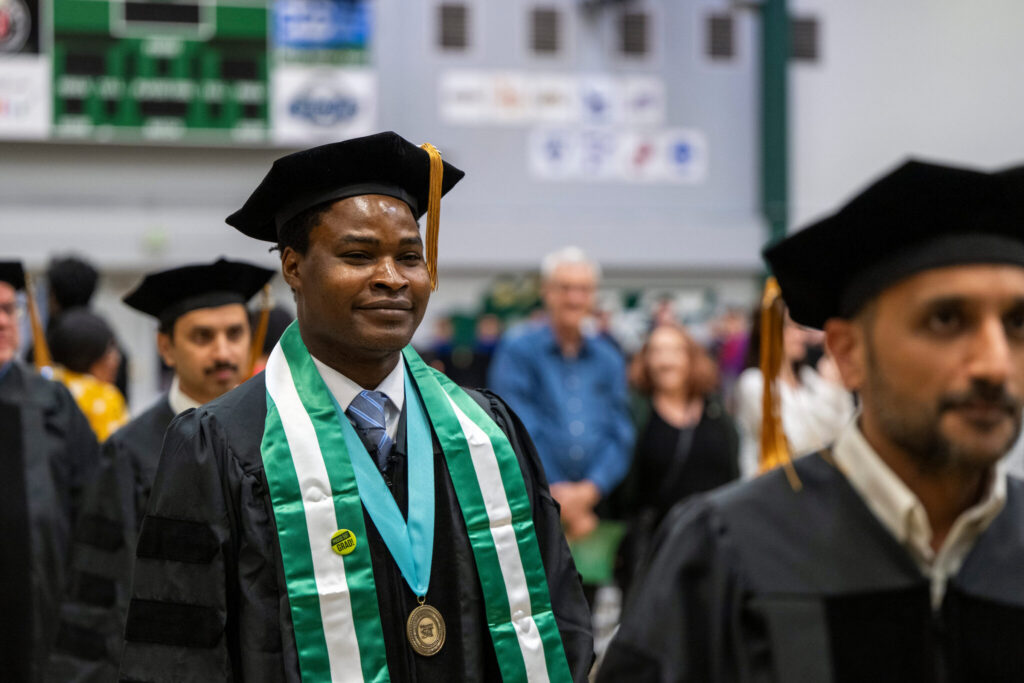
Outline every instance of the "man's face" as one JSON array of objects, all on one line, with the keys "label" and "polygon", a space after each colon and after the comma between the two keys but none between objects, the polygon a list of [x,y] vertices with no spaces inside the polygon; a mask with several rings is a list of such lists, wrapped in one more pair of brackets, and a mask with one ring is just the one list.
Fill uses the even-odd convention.
[{"label": "man's face", "polygon": [[584,320],[594,309],[597,280],[593,269],[590,265],[582,263],[563,263],[557,267],[543,285],[543,298],[552,323],[555,327],[567,329],[578,329]]},{"label": "man's face", "polygon": [[19,346],[19,331],[17,302],[15,289],[9,284],[5,282],[0,282],[0,366],[13,359]]},{"label": "man's face", "polygon": [[332,356],[356,361],[382,358],[401,350],[408,344],[424,315],[431,291],[418,225],[409,208],[403,201],[383,195],[364,195],[338,201],[323,215],[318,226],[311,231],[308,250],[304,256],[286,247],[282,256],[282,272],[296,296],[297,315],[304,340],[310,348],[329,349]]},{"label": "man's face", "polygon": [[204,403],[213,400],[245,380],[244,374],[248,368],[251,338],[247,312],[243,304],[229,304],[224,306],[197,309],[184,314],[176,320],[171,335],[158,333],[158,347],[164,362],[176,371],[182,391],[195,400]]},{"label": "man's face", "polygon": [[860,390],[863,404],[862,427],[872,426],[882,439],[910,455],[924,471],[955,467],[986,469],[1006,453],[1020,430],[1022,396],[1024,392],[1024,268],[1000,265],[972,265],[934,269],[912,276],[882,292],[857,323],[857,340],[839,364],[849,388]]}]

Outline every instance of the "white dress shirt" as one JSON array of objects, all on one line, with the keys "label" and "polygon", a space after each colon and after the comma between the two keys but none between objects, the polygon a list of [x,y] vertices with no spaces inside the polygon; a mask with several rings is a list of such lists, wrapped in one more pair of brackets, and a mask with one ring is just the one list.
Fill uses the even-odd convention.
[{"label": "white dress shirt", "polygon": [[174,414],[179,415],[187,410],[200,407],[202,404],[189,396],[181,390],[178,376],[174,375],[168,394],[168,402]]},{"label": "white dress shirt", "polygon": [[[399,419],[404,405],[405,375],[405,364],[401,357],[395,367],[374,390],[382,393],[389,399],[385,403],[385,426],[387,434],[392,440],[396,439]],[[310,356],[329,390],[343,410],[347,411],[351,403],[363,389],[360,385],[317,359]]]},{"label": "white dress shirt", "polygon": [[885,527],[907,550],[931,583],[932,604],[935,609],[941,605],[948,578],[956,574],[976,541],[1004,507],[1007,495],[1006,473],[1002,463],[993,468],[981,500],[965,511],[956,519],[937,553],[932,549],[931,542],[933,534],[925,508],[919,499],[870,446],[854,421],[841,432],[833,448],[833,459],[873,513]]}]

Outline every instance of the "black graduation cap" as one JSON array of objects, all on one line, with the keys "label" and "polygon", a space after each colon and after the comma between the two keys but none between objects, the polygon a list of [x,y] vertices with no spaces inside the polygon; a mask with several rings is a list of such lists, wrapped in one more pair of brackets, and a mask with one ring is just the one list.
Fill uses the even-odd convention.
[{"label": "black graduation cap", "polygon": [[764,255],[779,283],[792,319],[802,324],[820,329],[830,317],[851,317],[874,296],[897,281],[927,269],[971,263],[1024,264],[1024,167],[993,173],[910,160],[868,186],[835,213],[790,236],[764,251]]},{"label": "black graduation cap", "polygon": [[25,273],[21,261],[0,261],[0,282],[5,282],[11,285],[15,290],[19,291],[25,288]]},{"label": "black graduation cap", "polygon": [[248,236],[276,243],[281,226],[303,211],[323,203],[368,194],[380,194],[400,199],[408,205],[417,220],[429,211],[426,232],[426,261],[432,284],[436,289],[437,279],[437,252],[440,200],[464,176],[464,172],[441,159],[440,154],[431,144],[416,146],[393,132],[385,132],[308,149],[279,158],[243,207],[228,217],[226,222]]},{"label": "black graduation cap", "polygon": [[219,259],[211,264],[194,264],[150,274],[132,291],[123,298],[124,303],[137,310],[157,318],[163,331],[170,330],[177,318],[192,310],[216,307],[236,303],[245,304],[272,278],[276,271],[242,262]]},{"label": "black graduation cap", "polygon": [[[367,194],[380,194],[397,198],[407,203],[417,220],[427,211],[431,168],[429,153],[393,132],[385,132],[325,145],[287,155],[275,161],[269,172],[241,209],[230,215],[226,222],[248,236],[276,243],[281,225],[306,209],[322,203]],[[464,172],[443,161],[442,195],[446,193],[464,176]]]}]

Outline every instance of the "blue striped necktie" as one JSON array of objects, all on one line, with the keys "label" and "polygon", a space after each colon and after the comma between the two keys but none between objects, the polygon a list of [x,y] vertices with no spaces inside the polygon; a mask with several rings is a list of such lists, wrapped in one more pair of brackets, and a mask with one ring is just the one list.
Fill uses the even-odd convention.
[{"label": "blue striped necktie", "polygon": [[381,473],[386,472],[388,459],[394,444],[393,440],[387,435],[386,428],[385,407],[388,400],[387,396],[381,392],[366,390],[362,390],[353,400],[346,411],[367,451],[374,459]]}]

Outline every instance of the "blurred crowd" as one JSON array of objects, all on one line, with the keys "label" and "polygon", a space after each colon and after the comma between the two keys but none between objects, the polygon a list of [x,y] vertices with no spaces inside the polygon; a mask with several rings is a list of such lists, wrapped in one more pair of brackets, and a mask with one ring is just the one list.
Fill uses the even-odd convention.
[{"label": "blurred crowd", "polygon": [[[757,475],[763,384],[760,366],[760,308],[729,307],[691,330],[668,296],[656,299],[645,313],[645,329],[637,349],[635,338],[617,336],[610,312],[598,308],[601,267],[577,247],[568,247],[547,256],[541,266],[540,308],[505,325],[500,317],[487,311],[475,319],[475,333],[456,341],[452,318],[439,321],[433,345],[423,350],[425,359],[463,385],[490,388],[507,401],[526,426],[542,459],[553,497],[559,502],[565,531],[584,579],[590,587],[613,584],[626,591],[660,522],[671,507],[689,496]],[[784,364],[779,379],[785,434],[795,454],[810,453],[830,443],[855,413],[854,398],[842,385],[832,359],[826,354],[822,333],[786,320],[783,337]]]}]

